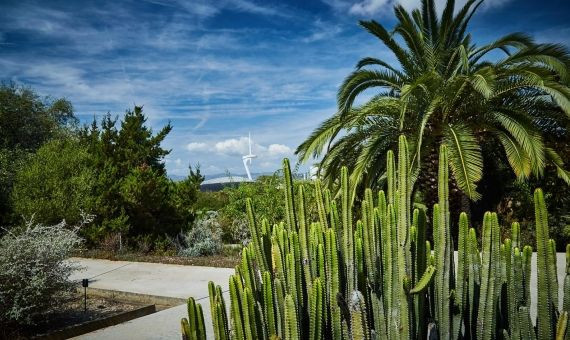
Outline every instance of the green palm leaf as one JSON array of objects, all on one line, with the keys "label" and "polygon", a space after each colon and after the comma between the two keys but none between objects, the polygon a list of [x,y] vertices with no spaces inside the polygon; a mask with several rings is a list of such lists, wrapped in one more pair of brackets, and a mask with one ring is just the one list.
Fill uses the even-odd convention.
[{"label": "green palm leaf", "polygon": [[396,74],[390,71],[357,70],[347,77],[341,87],[338,94],[338,101],[339,111],[344,114],[350,110],[357,95],[370,88],[375,87],[382,87],[397,91],[400,89],[399,78]]},{"label": "green palm leaf", "polygon": [[471,200],[478,200],[481,196],[476,190],[476,183],[482,178],[483,161],[480,147],[470,129],[462,125],[448,125],[444,132],[444,139],[449,151],[449,159],[453,174],[456,180],[458,185]]},{"label": "green palm leaf", "polygon": [[555,166],[557,170],[557,174],[559,178],[563,179],[569,186],[570,184],[570,171],[564,169],[564,163],[562,159],[558,154],[556,151],[551,148],[546,148],[546,154],[547,156],[552,162]]},{"label": "green palm leaf", "polygon": [[515,173],[518,178],[524,179],[529,177],[531,173],[531,162],[529,157],[527,153],[516,140],[509,135],[500,131],[496,134],[503,147],[507,156],[508,161]]},{"label": "green palm leaf", "polygon": [[[467,0],[462,8],[456,8],[456,1],[448,0],[439,18],[435,6],[435,0],[421,0],[421,7],[410,12],[398,5],[394,7],[396,23],[392,31],[376,21],[361,21],[360,25],[375,37],[396,56],[397,63],[390,64],[383,60],[372,57],[361,59],[356,70],[345,78],[337,95],[338,112],[315,130],[297,150],[302,161],[322,157],[320,163],[325,179],[332,179],[338,176],[342,165],[348,165],[356,189],[364,185],[381,185],[384,171],[382,159],[385,148],[396,144],[398,133],[405,134],[415,148],[411,162],[413,171],[421,173],[432,166],[434,152],[442,142],[449,143],[454,175],[462,191],[473,200],[479,198],[476,188],[477,181],[481,178],[482,160],[480,145],[485,139],[495,140],[506,157],[495,157],[487,161],[507,164],[519,179],[526,179],[532,174],[542,176],[547,160],[556,166],[559,176],[566,179],[570,178],[569,174],[547,149],[549,141],[542,138],[547,134],[566,129],[570,111],[570,53],[567,48],[556,44],[540,44],[524,33],[510,33],[484,46],[475,45],[466,29],[474,14],[482,4],[482,0]],[[365,91],[378,88],[379,94],[359,107],[353,107],[355,100]],[[505,53],[497,60],[493,54],[497,52]],[[428,184],[419,190],[431,190]],[[421,162],[427,155],[431,162]]]},{"label": "green palm leaf", "polygon": [[541,137],[533,128],[530,122],[525,120],[523,117],[518,117],[513,115],[509,115],[499,112],[495,112],[493,115],[495,120],[511,135],[528,155],[530,160],[533,173],[538,174],[542,173],[542,169],[544,168],[544,145]]}]

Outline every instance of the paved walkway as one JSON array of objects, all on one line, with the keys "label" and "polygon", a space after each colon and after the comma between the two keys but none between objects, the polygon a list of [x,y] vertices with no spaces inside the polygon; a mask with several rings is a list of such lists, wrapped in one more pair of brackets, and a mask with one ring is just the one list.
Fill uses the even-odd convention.
[{"label": "paved walkway", "polygon": [[[204,317],[209,338],[213,338],[209,305],[207,282],[212,280],[221,286],[224,291],[228,291],[228,279],[235,269],[149,263],[73,258],[72,260],[77,262],[86,269],[74,274],[71,279],[78,280],[85,278],[90,278],[90,287],[144,294],[181,298],[185,299],[191,296],[204,299],[200,301],[204,310]],[[181,339],[180,319],[187,316],[186,306],[182,305],[168,309],[118,325],[109,327],[77,337],[77,339]]]},{"label": "paved walkway", "polygon": [[[207,283],[211,280],[222,286],[228,299],[228,279],[235,269],[163,264],[72,258],[86,269],[74,275],[72,279],[90,278],[90,287],[121,291],[186,299],[191,296],[201,299],[208,338],[213,338]],[[121,324],[103,329],[78,337],[77,339],[180,339],[180,319],[187,316],[186,305],[181,305]],[[532,260],[531,289],[531,318],[535,320],[537,295],[536,286],[536,252]],[[559,299],[561,304],[563,296],[563,285],[565,273],[565,253],[557,253],[557,266],[559,289]]]}]

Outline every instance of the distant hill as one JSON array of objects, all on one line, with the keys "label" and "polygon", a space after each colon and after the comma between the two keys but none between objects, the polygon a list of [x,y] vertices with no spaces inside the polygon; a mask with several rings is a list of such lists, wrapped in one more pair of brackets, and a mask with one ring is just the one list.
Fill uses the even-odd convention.
[{"label": "distant hill", "polygon": [[[227,173],[216,173],[218,174],[205,175],[205,180],[210,180],[218,178],[227,177],[228,177]],[[252,173],[252,177],[254,180],[259,177],[262,176],[270,176],[274,174],[274,172],[260,172],[258,173]],[[173,180],[174,181],[179,181],[183,180],[187,177],[186,176],[176,175],[169,175],[169,178]],[[247,177],[247,174],[238,174],[230,173],[231,177]]]}]

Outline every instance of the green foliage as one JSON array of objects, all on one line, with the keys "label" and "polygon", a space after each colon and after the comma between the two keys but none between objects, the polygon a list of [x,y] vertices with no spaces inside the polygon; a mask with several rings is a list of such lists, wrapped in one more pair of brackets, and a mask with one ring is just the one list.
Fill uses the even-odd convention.
[{"label": "green foliage", "polygon": [[189,174],[183,181],[172,182],[171,199],[175,209],[178,213],[181,219],[185,222],[192,222],[195,216],[195,203],[197,202],[200,189],[200,185],[204,179],[200,172],[200,166],[197,164],[195,172],[190,165],[189,168]]},{"label": "green foliage", "polygon": [[[256,215],[259,220],[266,219],[270,225],[286,219],[286,210],[282,203],[283,195],[282,189],[284,178],[275,174],[271,176],[263,176],[259,178],[254,182],[241,183],[234,187],[227,187],[220,193],[210,193],[206,192],[200,193],[195,210],[218,210],[220,214],[220,221],[224,232],[223,239],[228,242],[241,242],[250,236],[240,229],[242,222],[246,220],[246,202],[249,197],[256,209]],[[304,185],[304,190],[306,202],[306,209],[305,213],[311,216],[318,214],[318,210],[317,203],[314,198],[314,185],[310,182],[295,181],[293,185],[298,189],[299,185]],[[208,204],[203,204],[204,201],[208,201]]]},{"label": "green foliage", "polygon": [[[377,195],[366,189],[363,200],[357,203],[353,198],[353,186],[346,168],[341,169],[339,197],[331,199],[324,211],[331,216],[329,226],[323,226],[321,214],[310,217],[305,214],[304,185],[295,189],[290,181],[286,182],[282,198],[285,202],[287,221],[271,226],[265,219],[259,220],[251,200],[245,201],[253,241],[242,252],[242,261],[230,278],[230,337],[238,339],[278,338],[287,339],[373,339],[379,337],[385,339],[497,339],[499,335],[511,339],[550,339],[556,336],[563,339],[567,326],[567,305],[558,307],[554,241],[549,240],[546,210],[542,190],[535,190],[535,205],[538,254],[538,328],[533,327],[529,311],[530,301],[530,259],[533,251],[527,245],[521,253],[519,224],[512,225],[512,239],[502,241],[497,214],[488,212],[483,220],[482,253],[479,252],[475,230],[469,227],[467,215],[462,213],[459,220],[458,266],[453,251],[449,203],[449,150],[445,144],[440,147],[438,179],[439,202],[433,206],[433,224],[434,252],[425,237],[427,220],[425,211],[412,209],[410,159],[406,138],[402,136],[399,140],[397,163],[392,152],[387,153],[388,194],[381,190]],[[210,295],[216,338],[226,337],[229,324],[218,305],[220,296],[211,287]],[[342,228],[335,229],[337,213],[341,217]],[[285,161],[283,170],[287,175],[289,163]],[[359,219],[354,221],[351,214],[359,212]],[[334,212],[338,203],[342,212]]]},{"label": "green foliage", "polygon": [[[361,189],[366,187],[381,188],[388,170],[384,167],[386,151],[396,146],[399,134],[405,134],[411,143],[411,172],[420,174],[420,188],[425,194],[435,196],[432,180],[436,178],[437,148],[443,143],[447,144],[454,183],[473,202],[481,198],[478,182],[482,179],[484,155],[488,162],[504,164],[521,180],[534,176],[541,177],[547,165],[555,167],[557,176],[570,184],[563,144],[548,136],[568,130],[570,111],[570,94],[569,79],[570,53],[566,47],[556,44],[539,44],[523,33],[508,34],[487,45],[477,47],[467,29],[471,19],[481,5],[480,1],[468,1],[461,7],[456,7],[456,0],[445,1],[445,8],[440,16],[436,11],[435,0],[421,1],[421,8],[409,12],[401,4],[394,7],[396,20],[394,28],[390,29],[373,20],[361,21],[360,25],[396,56],[397,63],[391,64],[376,58],[368,57],[361,60],[340,87],[337,98],[338,112],[323,122],[296,150],[303,162],[318,157],[324,178],[331,187],[340,176],[342,166],[349,167],[354,185]],[[482,154],[482,146],[486,141],[500,146],[500,157]],[[353,105],[360,95],[373,89],[377,94],[359,106]]]},{"label": "green foliage", "polygon": [[73,113],[72,104],[63,99],[40,98],[32,89],[16,85],[12,83],[7,84],[1,83],[0,88],[0,223],[5,225],[17,220],[20,216],[13,217],[10,199],[16,174],[32,154],[46,142],[53,138],[65,137],[67,133],[65,128],[72,128],[78,122]]},{"label": "green foliage", "polygon": [[38,149],[41,145],[61,132],[60,128],[67,125],[72,125],[78,121],[74,116],[72,106],[68,101],[61,99],[40,98],[32,89],[18,86],[12,83],[10,84],[0,84],[0,149],[6,149],[10,150],[21,149],[32,152]]},{"label": "green foliage", "polygon": [[197,199],[193,206],[193,210],[196,212],[205,211],[219,211],[226,206],[229,202],[228,196],[227,192],[223,191],[215,192],[211,192],[207,191],[203,192],[199,191],[201,192],[197,192]]},{"label": "green foliage", "polygon": [[230,220],[245,218],[246,204],[247,198],[251,198],[255,207],[258,218],[262,219],[266,219],[272,224],[284,219],[284,210],[282,204],[282,193],[280,186],[283,180],[276,176],[259,177],[255,182],[247,183],[242,183],[235,187],[224,188],[224,192],[227,196],[227,203],[220,211],[222,218]]},{"label": "green foliage", "polygon": [[93,158],[95,177],[95,189],[96,201],[94,213],[96,217],[95,223],[87,232],[95,241],[110,233],[120,233],[132,236],[148,234],[156,238],[165,234],[174,235],[193,220],[193,215],[188,212],[186,204],[194,200],[196,173],[191,172],[187,183],[175,185],[167,178],[163,158],[170,153],[161,147],[162,142],[172,128],[169,124],[155,134],[146,125],[146,117],[142,111],[142,107],[135,106],[134,111],[127,111],[120,123],[120,128],[116,129],[117,119],[112,119],[109,113],[104,116],[99,127],[95,120],[81,131],[80,136]]},{"label": "green foliage", "polygon": [[48,142],[38,149],[21,168],[16,175],[12,198],[13,209],[15,213],[28,219],[33,219],[42,223],[54,224],[64,220],[71,224],[76,224],[81,221],[82,212],[87,213],[93,211],[95,198],[93,194],[93,184],[95,177],[91,164],[91,158],[86,149],[72,138],[58,139]]},{"label": "green foliage", "polygon": [[132,235],[145,234],[152,234],[156,235],[164,233],[173,234],[179,230],[180,226],[177,219],[176,212],[170,200],[171,194],[171,189],[170,180],[165,176],[160,174],[160,170],[142,164],[141,166],[134,168],[122,179],[119,190],[124,210],[129,219],[131,227],[128,232]]},{"label": "green foliage", "polygon": [[17,173],[26,163],[32,154],[20,149],[13,150],[5,149],[0,149],[0,223],[5,224],[13,218],[12,199],[11,201],[12,192]]}]

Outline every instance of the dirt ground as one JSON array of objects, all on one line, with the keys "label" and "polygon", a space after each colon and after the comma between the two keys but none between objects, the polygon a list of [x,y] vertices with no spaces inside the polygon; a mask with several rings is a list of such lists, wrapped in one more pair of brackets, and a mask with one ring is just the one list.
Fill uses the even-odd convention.
[{"label": "dirt ground", "polygon": [[163,255],[143,254],[130,252],[124,253],[117,253],[99,250],[85,250],[81,252],[75,253],[74,256],[79,257],[122,261],[145,262],[171,264],[217,267],[226,268],[234,268],[240,261],[239,253],[233,254],[224,254],[208,256],[194,257],[170,256]]},{"label": "dirt ground", "polygon": [[42,320],[38,320],[36,325],[23,327],[13,326],[4,328],[0,334],[0,339],[27,339],[34,336],[47,333],[82,323],[107,317],[139,308],[141,306],[95,297],[87,297],[87,309],[84,311],[84,302],[83,295],[79,295],[74,297],[62,306],[60,311],[46,315]]}]

